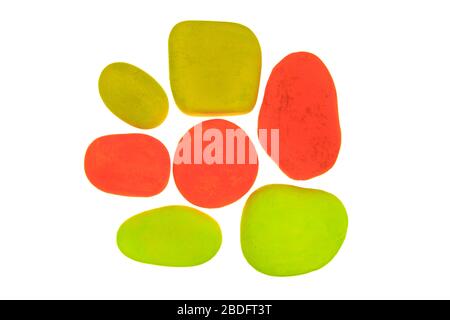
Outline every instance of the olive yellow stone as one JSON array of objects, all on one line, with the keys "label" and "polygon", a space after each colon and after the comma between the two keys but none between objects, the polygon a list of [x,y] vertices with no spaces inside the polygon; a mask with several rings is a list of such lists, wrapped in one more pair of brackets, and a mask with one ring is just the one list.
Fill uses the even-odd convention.
[{"label": "olive yellow stone", "polygon": [[125,221],[120,228],[117,235],[117,244],[122,253],[132,259],[144,263],[165,266],[183,267],[199,265],[208,261],[218,252],[222,239],[220,227],[214,219],[199,210],[184,206],[166,206],[141,213]]},{"label": "olive yellow stone", "polygon": [[158,126],[163,122],[167,115],[168,111],[168,99],[164,91],[157,81],[142,70],[130,64],[119,62],[108,65],[101,73],[98,84],[101,97],[105,104],[110,110],[114,114],[119,118],[129,124],[137,128],[144,129],[150,129]]},{"label": "olive yellow stone", "polygon": [[255,269],[263,273],[274,276],[290,276],[304,274],[321,268],[331,261],[337,253],[345,239],[348,222],[346,211],[341,201],[332,194],[319,190],[307,189],[286,185],[267,185],[255,191],[249,198],[244,208],[241,223],[241,244],[244,256]]},{"label": "olive yellow stone", "polygon": [[251,111],[256,103],[261,71],[261,50],[258,40],[251,30],[244,26],[236,23],[203,21],[187,21],[177,24],[173,29],[169,38],[169,61],[171,86],[175,101],[179,108],[185,113],[192,115],[206,116],[215,115],[231,115],[247,113]]}]

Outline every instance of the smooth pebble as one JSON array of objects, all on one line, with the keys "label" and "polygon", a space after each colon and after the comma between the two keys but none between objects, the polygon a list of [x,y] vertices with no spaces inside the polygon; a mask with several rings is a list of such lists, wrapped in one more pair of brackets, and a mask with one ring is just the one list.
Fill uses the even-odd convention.
[{"label": "smooth pebble", "polygon": [[277,276],[290,276],[304,274],[321,268],[333,259],[343,243],[346,236],[348,221],[346,210],[340,200],[332,194],[320,190],[306,189],[288,185],[266,185],[251,194],[244,207],[241,223],[241,244],[244,256],[250,264],[257,270],[268,275]]},{"label": "smooth pebble", "polygon": [[184,267],[200,265],[214,257],[220,248],[222,239],[220,227],[214,219],[199,210],[184,206],[167,206],[144,212],[132,217],[123,223],[117,234],[117,243],[120,250],[124,255],[134,260],[144,263],[165,266]]},{"label": "smooth pebble", "polygon": [[[279,131],[279,154],[276,159],[281,170],[289,177],[296,180],[307,180],[325,173],[335,164],[340,148],[341,138],[336,91],[331,75],[321,60],[315,55],[305,52],[299,52],[288,55],[274,68],[269,78],[259,116],[259,130],[264,129],[270,132],[274,129]],[[266,146],[264,146],[268,152],[273,157]]]},{"label": "smooth pebble", "polygon": [[108,65],[102,72],[99,79],[98,84],[100,95],[103,101],[112,113],[125,122],[137,128],[144,129],[150,129],[159,126],[166,118],[168,111],[168,99],[165,92],[156,80],[142,70],[130,64],[119,62]]},{"label": "smooth pebble", "polygon": [[213,119],[201,123],[190,129],[179,142],[174,159],[173,170],[174,180],[180,192],[189,202],[200,207],[211,208],[223,207],[236,201],[247,193],[255,181],[258,170],[258,160],[255,148],[246,133],[234,123],[221,119]]},{"label": "smooth pebble", "polygon": [[170,157],[168,151],[160,141],[153,137],[142,134],[115,134],[98,138],[91,143],[86,152],[85,159],[85,173],[91,183],[99,189],[105,192],[124,196],[147,197],[155,195],[161,192],[166,186],[168,182],[170,174]]},{"label": "smooth pebble", "polygon": [[221,115],[231,115],[247,113],[254,108],[258,93],[261,69],[261,50],[258,40],[250,29],[240,24],[227,22],[201,21],[185,21],[177,24],[172,30],[169,39],[169,61],[171,86],[175,101],[180,110],[190,115],[204,116]]}]

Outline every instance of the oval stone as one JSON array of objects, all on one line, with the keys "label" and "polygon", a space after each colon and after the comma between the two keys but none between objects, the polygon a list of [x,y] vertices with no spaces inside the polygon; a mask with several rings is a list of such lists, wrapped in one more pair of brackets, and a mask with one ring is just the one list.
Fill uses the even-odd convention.
[{"label": "oval stone", "polygon": [[93,141],[86,151],[85,160],[85,173],[91,183],[99,189],[105,192],[124,196],[147,197],[155,195],[161,192],[167,185],[170,174],[170,158],[167,150],[163,144],[157,139],[147,135],[141,134],[118,134],[100,137]]},{"label": "oval stone", "polygon": [[124,222],[117,233],[117,243],[120,250],[123,254],[132,259],[144,263],[165,266],[185,267],[203,264],[215,256],[221,245],[222,237],[220,227],[214,219],[199,210],[184,206],[166,206],[141,213]]},{"label": "oval stone", "polygon": [[191,203],[198,206],[208,208],[218,208],[235,202],[248,192],[256,179],[258,168],[258,160],[255,148],[246,133],[239,127],[233,123],[222,119],[213,119],[200,123],[189,130],[183,137],[178,145],[174,159],[173,170],[174,180],[181,194]]},{"label": "oval stone", "polygon": [[326,265],[338,252],[346,236],[348,220],[345,208],[339,199],[331,194],[320,190],[306,189],[288,185],[267,185],[257,190],[249,197],[244,208],[241,223],[241,244],[244,256],[250,264],[257,270],[268,275],[277,276],[290,276],[304,274],[318,269]]},{"label": "oval stone", "polygon": [[272,154],[266,145],[262,145],[285,174],[295,180],[306,180],[322,174],[329,170],[335,163],[340,149],[341,139],[336,92],[332,77],[323,62],[313,54],[305,52],[299,52],[288,55],[274,68],[269,78],[259,116],[259,129],[267,130],[268,134],[278,129],[279,143],[279,154]]},{"label": "oval stone", "polygon": [[98,84],[101,97],[106,106],[119,118],[129,124],[137,128],[144,129],[150,129],[158,126],[163,122],[167,115],[168,111],[168,99],[164,91],[157,81],[142,70],[130,64],[119,62],[108,65],[101,73]]}]

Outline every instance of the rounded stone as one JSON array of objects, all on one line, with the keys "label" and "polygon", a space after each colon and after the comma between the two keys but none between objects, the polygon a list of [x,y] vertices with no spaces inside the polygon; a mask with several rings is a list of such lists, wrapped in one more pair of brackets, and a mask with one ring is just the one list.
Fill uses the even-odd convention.
[{"label": "rounded stone", "polygon": [[91,183],[99,189],[105,192],[124,196],[145,197],[153,196],[163,191],[168,182],[170,174],[170,157],[168,151],[160,141],[153,137],[142,134],[115,134],[98,138],[91,143],[86,152],[84,165],[86,175]]},{"label": "rounded stone", "polygon": [[261,68],[261,49],[257,38],[249,28],[237,23],[210,21],[185,21],[179,23],[172,29],[169,39],[169,62],[171,86],[175,101],[180,110],[189,115],[204,116],[231,115],[249,113],[255,107],[259,87]]},{"label": "rounded stone", "polygon": [[345,208],[339,199],[331,194],[320,190],[306,189],[288,185],[266,185],[251,194],[244,207],[241,223],[241,244],[243,253],[248,262],[257,270],[268,275],[277,276],[290,276],[304,274],[321,268],[331,261],[339,250],[346,236],[348,220]]},{"label": "rounded stone", "polygon": [[108,65],[101,73],[98,83],[100,95],[103,101],[112,113],[125,122],[137,128],[144,129],[150,129],[158,126],[163,122],[167,115],[168,111],[168,98],[159,83],[144,71],[130,64],[119,62]]},{"label": "rounded stone", "polygon": [[164,266],[183,267],[194,266],[202,264],[214,257],[220,248],[222,239],[220,227],[214,219],[199,210],[184,206],[167,206],[144,212],[132,217],[123,223],[117,234],[117,244],[122,253],[133,260],[144,263]]},{"label": "rounded stone", "polygon": [[180,192],[189,202],[200,207],[211,208],[223,207],[236,201],[248,192],[256,178],[258,170],[258,160],[255,148],[246,133],[236,125],[223,119],[214,119],[200,123],[189,130],[179,142],[174,159],[173,168],[174,180]]},{"label": "rounded stone", "polygon": [[299,52],[288,55],[277,64],[271,74],[266,87],[264,98],[260,112],[258,127],[270,133],[276,129],[279,136],[279,153],[273,154],[269,151],[266,145],[262,145],[288,177],[297,180],[307,180],[325,173],[334,165],[339,153],[341,142],[341,134],[339,120],[336,91],[332,77],[323,62],[315,55],[305,52]]}]

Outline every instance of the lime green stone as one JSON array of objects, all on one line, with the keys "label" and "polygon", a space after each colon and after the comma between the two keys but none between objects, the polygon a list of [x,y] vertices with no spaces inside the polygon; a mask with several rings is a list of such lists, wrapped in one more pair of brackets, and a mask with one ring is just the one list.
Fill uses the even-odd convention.
[{"label": "lime green stone", "polygon": [[162,87],[149,75],[140,69],[130,64],[120,62],[108,65],[102,72],[99,79],[99,92],[105,104],[110,110],[114,114],[120,119],[133,126],[142,129],[150,129],[158,126],[163,122],[167,115],[168,111],[168,99]]},{"label": "lime green stone", "polygon": [[214,219],[199,210],[184,206],[167,206],[147,211],[130,218],[122,224],[117,235],[117,244],[122,253],[132,259],[144,263],[165,266],[183,267],[200,265],[213,258],[220,248],[222,239],[220,227]]},{"label": "lime green stone", "polygon": [[338,252],[346,236],[348,220],[345,208],[339,199],[332,194],[319,190],[307,189],[286,185],[267,185],[257,190],[249,197],[244,208],[241,224],[241,244],[244,256],[255,269],[263,273],[274,276],[290,276],[304,274],[318,269],[326,265]]},{"label": "lime green stone", "polygon": [[179,108],[187,114],[204,116],[217,115],[230,115],[247,113],[251,111],[256,103],[261,71],[261,50],[258,40],[251,30],[240,24],[225,22],[195,21],[186,21],[178,24],[173,28],[169,38],[169,61],[171,86],[175,101]]}]

